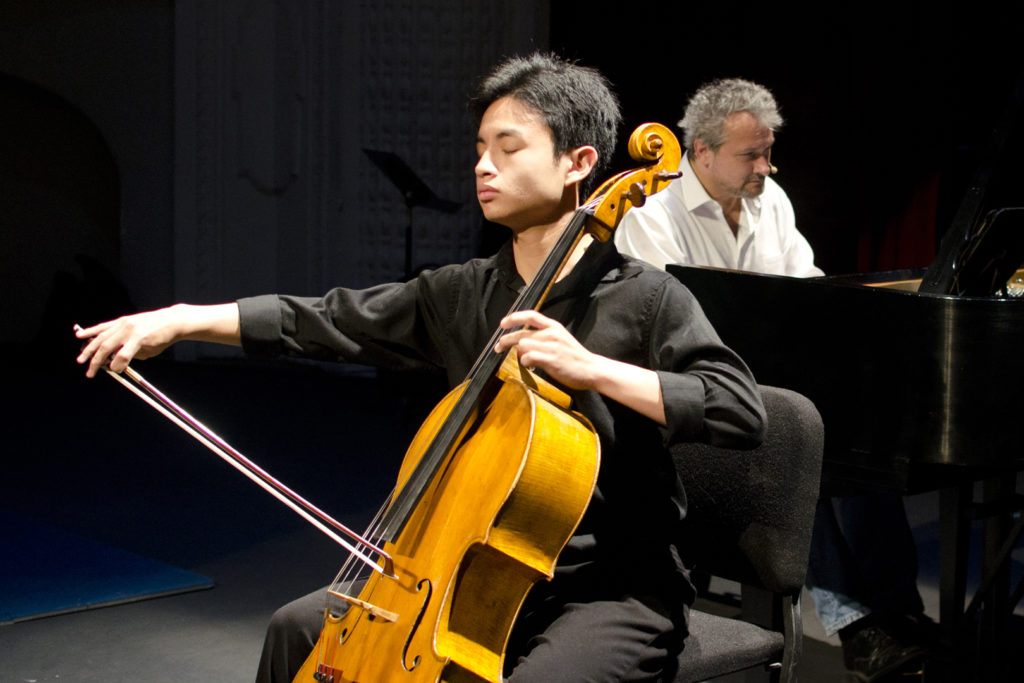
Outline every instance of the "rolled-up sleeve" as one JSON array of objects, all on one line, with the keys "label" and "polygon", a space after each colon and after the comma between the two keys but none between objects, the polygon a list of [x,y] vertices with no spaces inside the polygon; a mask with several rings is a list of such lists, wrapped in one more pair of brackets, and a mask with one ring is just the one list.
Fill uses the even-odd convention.
[{"label": "rolled-up sleeve", "polygon": [[653,310],[651,343],[652,365],[660,378],[666,417],[666,438],[667,442],[684,441],[703,441],[717,446],[733,448],[754,448],[763,440],[765,415],[759,389],[752,374],[740,357],[723,344],[692,294],[680,284],[666,281],[657,305]]},{"label": "rolled-up sleeve", "polygon": [[248,354],[258,356],[273,356],[282,354],[284,350],[282,339],[281,309],[279,303],[279,297],[275,295],[263,295],[245,298],[236,301],[239,308],[241,338],[243,350]]}]

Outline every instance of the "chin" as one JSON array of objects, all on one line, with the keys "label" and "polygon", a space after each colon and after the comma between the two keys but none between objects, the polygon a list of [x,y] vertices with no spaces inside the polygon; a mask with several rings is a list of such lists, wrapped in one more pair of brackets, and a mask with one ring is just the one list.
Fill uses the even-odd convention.
[{"label": "chin", "polygon": [[482,212],[485,219],[490,222],[498,224],[505,225],[508,218],[508,214],[501,212],[492,210],[488,210],[485,208]]},{"label": "chin", "polygon": [[747,199],[753,199],[758,197],[764,192],[765,186],[763,183],[751,186],[746,186],[739,192],[740,196]]}]

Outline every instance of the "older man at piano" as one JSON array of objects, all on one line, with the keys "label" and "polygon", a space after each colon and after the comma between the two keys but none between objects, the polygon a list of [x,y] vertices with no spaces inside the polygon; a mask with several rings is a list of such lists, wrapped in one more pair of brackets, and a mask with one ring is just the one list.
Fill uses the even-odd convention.
[{"label": "older man at piano", "polygon": [[[808,277],[824,274],[814,263],[812,248],[796,228],[793,208],[784,190],[769,176],[777,171],[770,163],[775,131],[783,124],[774,97],[764,86],[740,79],[725,79],[702,86],[692,97],[680,122],[687,151],[681,163],[682,178],[625,217],[614,237],[619,250],[661,267],[671,263],[711,266],[769,274]],[[917,589],[917,556],[902,500],[899,496],[856,496],[819,500],[809,563],[807,584],[826,635],[840,634],[845,667],[859,681],[880,681],[920,667],[935,626],[923,613],[923,604]]]}]

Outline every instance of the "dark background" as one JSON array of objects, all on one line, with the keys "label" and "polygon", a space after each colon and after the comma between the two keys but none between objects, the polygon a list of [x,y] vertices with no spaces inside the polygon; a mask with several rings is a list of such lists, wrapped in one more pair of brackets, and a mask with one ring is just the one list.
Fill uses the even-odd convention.
[{"label": "dark background", "polygon": [[[484,248],[472,189],[473,133],[464,114],[464,94],[503,55],[544,47],[602,69],[619,90],[626,118],[622,139],[642,121],[677,122],[689,93],[713,77],[739,76],[761,82],[774,91],[786,120],[772,156],[804,232],[827,274],[927,266],[973,177],[1002,155],[986,201],[993,206],[1020,205],[1018,112],[994,158],[989,143],[1021,83],[1015,24],[992,2],[870,2],[814,8],[758,3],[620,5],[600,12],[592,2],[482,3],[477,2],[182,2],[131,0],[41,0],[0,3],[0,228],[3,232],[3,350],[9,362],[8,409],[4,421],[7,501],[56,518],[91,494],[90,510],[119,505],[113,516],[127,524],[138,508],[105,489],[83,491],[76,478],[95,465],[96,448],[145,470],[133,454],[172,429],[117,389],[82,379],[70,326],[178,301],[221,301],[269,289],[314,295],[335,284],[365,285],[402,276],[407,212],[395,190],[359,151],[363,146],[397,152],[440,194],[465,204],[455,216],[416,211],[416,264],[462,260]],[[226,369],[208,369],[225,360],[214,351],[183,345],[152,366],[161,379],[231,425],[255,454],[265,442],[295,442],[283,461],[334,439],[337,423],[317,398],[346,372],[305,366],[296,374],[255,366],[260,381],[239,379],[232,356]],[[422,410],[417,383],[355,371],[357,385],[372,384],[373,405],[396,415],[404,434]],[[62,495],[41,504],[46,478]],[[248,416],[275,413],[288,414],[280,422]],[[133,429],[122,441],[119,424]]]},{"label": "dark background", "polygon": [[[414,267],[466,259],[496,240],[481,238],[471,182],[472,132],[462,110],[463,96],[475,79],[504,55],[544,47],[601,69],[617,87],[625,111],[623,142],[635,125],[652,119],[674,126],[694,88],[716,77],[740,76],[764,83],[775,93],[785,119],[772,157],[820,265],[829,274],[926,266],[978,170],[997,164],[986,202],[993,207],[1022,204],[1017,177],[1020,111],[1007,109],[1019,96],[1021,76],[1014,25],[996,3],[865,2],[821,9],[785,5],[667,3],[599,12],[588,2],[491,3],[484,10],[471,3],[375,3],[372,10],[350,2],[218,3],[123,0],[44,0],[0,4],[0,167],[4,289],[5,344],[54,339],[71,319],[86,323],[124,309],[157,307],[176,300],[219,301],[270,289],[315,294],[336,283],[363,286],[403,276],[405,223],[416,222]],[[423,210],[409,218],[394,187],[360,154],[359,147],[383,148],[400,155],[439,193],[464,204],[456,219]],[[992,155],[993,133],[1005,119],[1009,135]],[[290,149],[304,145],[302,160],[294,162]],[[620,152],[615,171],[632,163]]]}]

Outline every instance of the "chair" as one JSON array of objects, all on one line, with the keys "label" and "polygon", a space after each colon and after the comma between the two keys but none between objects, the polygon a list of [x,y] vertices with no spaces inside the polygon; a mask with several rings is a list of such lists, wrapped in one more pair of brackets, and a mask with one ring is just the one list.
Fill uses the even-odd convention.
[{"label": "chair", "polygon": [[818,498],[823,444],[823,424],[816,408],[808,398],[787,389],[761,386],[767,417],[765,442],[754,450],[736,451],[695,444],[682,444],[673,448],[674,462],[687,492],[689,507],[680,549],[688,568],[741,583],[742,618],[729,618],[694,609],[690,613],[690,634],[679,657],[675,683],[692,683],[745,670],[745,680],[795,681],[802,645],[800,596],[806,574],[815,506]]}]

